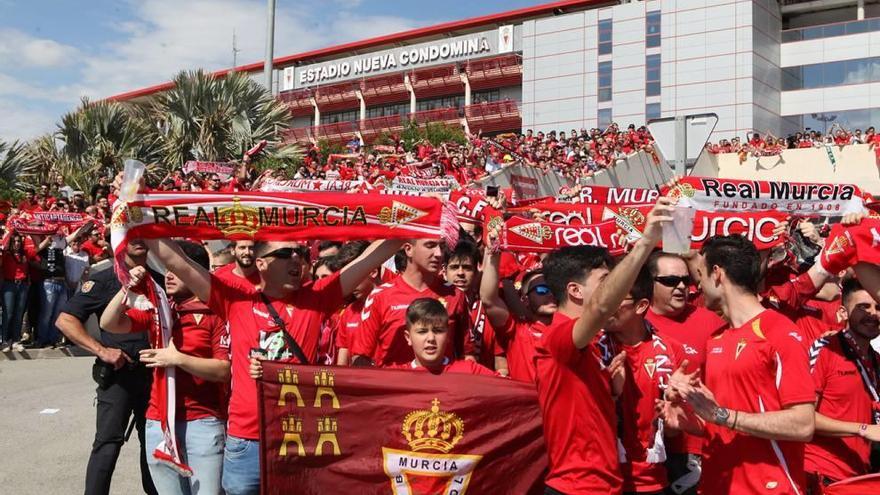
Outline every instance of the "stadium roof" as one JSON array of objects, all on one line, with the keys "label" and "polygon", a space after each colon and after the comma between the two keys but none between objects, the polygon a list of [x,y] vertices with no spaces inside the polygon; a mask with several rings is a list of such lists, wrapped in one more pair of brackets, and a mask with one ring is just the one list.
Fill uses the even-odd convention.
[{"label": "stadium roof", "polygon": [[[404,43],[409,40],[441,35],[455,31],[464,31],[492,24],[510,22],[552,14],[559,14],[592,6],[608,3],[617,3],[606,0],[563,0],[545,4],[439,24],[337,45],[292,55],[274,58],[273,67],[281,67],[309,60],[319,59],[345,53],[399,43]],[[173,88],[173,82],[164,83],[111,96],[107,100],[123,101],[142,97]],[[265,64],[261,61],[213,72],[214,76],[222,76],[230,72],[254,72],[263,70]]]}]

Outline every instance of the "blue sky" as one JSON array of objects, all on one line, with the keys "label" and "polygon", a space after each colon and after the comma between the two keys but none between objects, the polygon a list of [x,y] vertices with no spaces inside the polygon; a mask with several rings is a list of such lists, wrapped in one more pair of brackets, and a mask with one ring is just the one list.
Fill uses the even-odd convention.
[{"label": "blue sky", "polygon": [[[265,40],[265,0],[0,0],[0,140],[28,139],[54,130],[62,114],[76,107],[82,95],[96,99],[167,81],[179,70],[201,68],[214,70],[232,66],[232,33],[236,34],[239,63],[261,61]],[[277,0],[275,52],[278,56],[423,26],[545,3],[540,0],[456,0],[434,1],[376,0]]]}]

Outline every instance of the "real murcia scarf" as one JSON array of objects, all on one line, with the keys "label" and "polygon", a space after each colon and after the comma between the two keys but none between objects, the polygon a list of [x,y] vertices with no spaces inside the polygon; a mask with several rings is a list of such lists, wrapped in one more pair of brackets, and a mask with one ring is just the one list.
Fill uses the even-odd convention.
[{"label": "real murcia scarf", "polygon": [[678,200],[678,205],[690,207],[703,211],[761,212],[776,211],[792,214],[812,217],[841,216],[848,213],[862,213],[866,212],[863,194],[857,186],[849,184],[826,184],[758,181],[699,177],[690,176],[681,179],[679,183],[671,188],[666,188],[663,193]]},{"label": "real murcia scarf", "polygon": [[499,249],[517,252],[530,252],[537,253],[550,252],[562,247],[571,246],[588,245],[607,248],[612,255],[618,255],[624,252],[623,238],[614,220],[610,220],[592,225],[568,225],[530,220],[520,217],[513,217],[505,221],[501,231]]}]

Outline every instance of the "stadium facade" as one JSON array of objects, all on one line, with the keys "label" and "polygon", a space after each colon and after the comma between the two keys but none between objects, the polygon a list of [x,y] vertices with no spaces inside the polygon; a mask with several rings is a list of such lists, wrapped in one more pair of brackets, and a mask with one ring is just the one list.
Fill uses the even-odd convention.
[{"label": "stadium facade", "polygon": [[[806,127],[825,131],[837,122],[847,128],[864,128],[880,120],[880,4],[859,0],[794,1],[790,0],[659,0],[618,2],[568,0],[413,30],[275,59],[273,91],[292,109],[290,140],[347,140],[358,135],[367,142],[383,132],[400,130],[406,121],[446,123],[488,133],[526,129],[541,131],[603,127],[612,122],[641,124],[652,118],[710,112],[720,115],[713,139],[759,131],[783,135]],[[115,96],[116,100],[141,99],[170,87],[168,83]],[[261,62],[217,72],[242,71],[263,82]]]}]

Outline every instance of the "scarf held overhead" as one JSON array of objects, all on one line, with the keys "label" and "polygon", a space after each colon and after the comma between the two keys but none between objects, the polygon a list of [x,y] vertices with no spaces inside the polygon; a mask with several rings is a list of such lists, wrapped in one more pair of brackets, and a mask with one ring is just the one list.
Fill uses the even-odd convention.
[{"label": "scarf held overhead", "polygon": [[807,216],[841,216],[848,213],[862,213],[866,211],[862,193],[857,186],[849,184],[824,184],[757,181],[699,177],[690,176],[681,179],[677,185],[665,189],[665,194],[677,199],[680,206],[685,206],[704,211],[723,211],[756,212],[778,211],[786,213]]},{"label": "scarf held overhead", "polygon": [[500,239],[500,249],[516,252],[550,252],[562,247],[571,246],[588,245],[607,248],[612,255],[623,254],[624,250],[623,242],[624,236],[618,233],[618,228],[614,220],[610,220],[596,224],[574,226],[529,220],[519,217],[512,217],[505,222],[502,228]]}]

